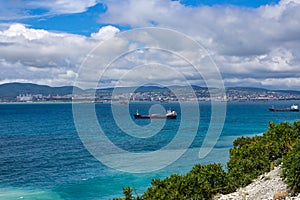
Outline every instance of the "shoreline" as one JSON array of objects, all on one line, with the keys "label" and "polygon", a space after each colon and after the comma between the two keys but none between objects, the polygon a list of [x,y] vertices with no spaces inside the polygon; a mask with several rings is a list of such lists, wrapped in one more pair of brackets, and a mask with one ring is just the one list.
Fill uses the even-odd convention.
[{"label": "shoreline", "polygon": [[[253,99],[249,100],[229,100],[225,101],[217,100],[196,100],[176,101],[168,101],[164,102],[158,101],[131,101],[127,102],[127,104],[130,103],[179,103],[183,102],[186,103],[192,102],[190,103],[197,102],[220,102],[224,103],[224,102],[228,103],[233,102],[241,103],[248,102],[282,102],[287,101],[285,102],[296,101],[300,101],[299,99],[272,99],[264,100],[258,99],[256,100]],[[119,101],[30,101],[26,102],[20,101],[0,101],[0,104],[39,104],[58,103],[64,103],[68,104],[73,103],[99,103],[97,104],[106,103],[119,103],[125,105],[127,105]]]}]

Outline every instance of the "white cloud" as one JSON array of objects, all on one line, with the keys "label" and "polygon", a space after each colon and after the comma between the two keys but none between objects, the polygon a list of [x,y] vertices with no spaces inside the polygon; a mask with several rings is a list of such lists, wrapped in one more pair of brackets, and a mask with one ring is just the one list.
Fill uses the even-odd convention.
[{"label": "white cloud", "polygon": [[300,78],[296,77],[298,78],[293,77],[295,78],[273,78],[261,80],[262,85],[268,87],[270,87],[278,89],[284,89],[289,88],[297,90],[300,90]]},{"label": "white cloud", "polygon": [[[115,32],[111,32],[108,34],[97,34],[97,41],[94,38],[71,34],[63,33],[56,33],[45,30],[29,28],[22,24],[11,24],[8,28],[0,32],[0,83],[16,81],[49,84],[54,86],[61,85],[72,85],[77,76],[77,72],[82,62],[86,56],[95,46],[99,45],[99,41],[103,41],[108,39],[108,36],[112,36]],[[102,27],[98,33],[102,30],[113,30],[117,32],[115,27],[110,26],[106,28]]]},{"label": "white cloud", "polygon": [[[179,1],[169,1],[125,0],[121,3],[109,0],[103,1],[108,8],[106,13],[100,15],[99,22],[127,25],[132,27],[155,26],[170,28],[185,33],[198,41],[205,46],[212,55],[218,65],[226,83],[230,85],[234,82],[225,80],[243,80],[245,84],[261,86],[263,78],[274,80],[281,78],[294,80],[295,77],[300,77],[300,0],[282,0],[277,4],[267,5],[256,8],[244,8],[233,6],[211,6],[190,7],[182,5]],[[283,84],[289,88],[296,88],[290,84]]]},{"label": "white cloud", "polygon": [[29,4],[27,5],[34,7],[40,7],[44,8],[49,9],[50,13],[59,14],[74,13],[78,13],[85,12],[88,8],[93,6],[96,5],[97,1],[95,0],[71,0],[73,1],[65,0],[46,0],[42,1],[36,0],[32,0],[26,3]]},{"label": "white cloud", "polygon": [[[26,28],[24,25],[20,24],[12,24],[8,29],[0,33],[1,35],[2,36],[10,38],[23,37],[28,40],[41,39],[47,35],[48,34],[50,34],[47,31],[43,30],[38,30]],[[57,35],[59,36],[58,33]]]},{"label": "white cloud", "polygon": [[95,39],[102,40],[107,40],[113,37],[116,33],[120,32],[121,31],[117,28],[113,26],[109,26],[111,25],[100,28],[98,32],[94,33],[91,34],[91,37]]},{"label": "white cloud", "polygon": [[300,4],[300,1],[298,0],[282,0],[276,5],[266,6],[261,9],[263,17],[269,18],[273,18],[278,20],[289,7],[293,7],[297,4]]},{"label": "white cloud", "polygon": [[[296,88],[299,83],[297,77],[300,77],[300,0],[282,0],[277,4],[267,5],[256,8],[244,8],[233,6],[204,6],[194,7],[181,5],[180,1],[142,0],[125,0],[121,1],[103,0],[107,8],[106,12],[100,15],[99,22],[107,24],[128,25],[134,28],[149,26],[155,26],[169,28],[182,32],[204,45],[219,67],[227,85],[257,86],[276,87],[281,85],[290,88]],[[45,30],[40,30],[29,28],[21,24],[13,24],[8,27],[0,25],[0,62],[1,72],[0,81],[7,80],[25,80],[40,81],[44,80],[52,85],[63,84],[68,84],[72,82],[82,61],[90,50],[101,42],[110,38],[121,31],[117,27],[111,26],[103,27],[88,37],[64,33],[56,33]],[[123,73],[127,72],[131,65],[144,64],[154,60],[181,70],[193,80],[197,78],[194,71],[188,68],[186,63],[164,54],[152,54],[143,50],[139,50],[140,54],[131,54],[118,61],[119,66],[108,72],[107,82],[111,77],[112,84]],[[47,1],[29,0],[24,4],[24,8],[45,8],[48,14],[77,13],[86,11],[90,7],[97,4],[98,0],[78,0],[69,2],[65,0]],[[179,49],[186,46],[179,40],[173,40],[166,35],[155,37],[145,34],[136,36],[154,44],[172,45]],[[126,47],[128,51],[138,48],[138,44],[131,44],[127,41],[117,40],[115,45],[105,46],[107,54],[112,54]],[[195,52],[183,48],[182,55],[189,57]],[[18,15],[21,8],[16,4],[9,4]],[[10,16],[8,12],[0,8],[4,14],[0,13],[0,20],[5,15]],[[173,77],[165,75],[167,81]],[[20,0],[15,2],[24,2]],[[100,56],[98,65],[101,60]]]},{"label": "white cloud", "polygon": [[[96,0],[72,0],[74,1],[65,0],[13,0],[4,2],[0,2],[0,20],[13,20],[20,19],[33,18],[63,14],[68,14],[81,13],[87,11],[91,7],[97,4],[99,2]],[[41,13],[35,14],[33,11],[37,9],[41,10]]]}]

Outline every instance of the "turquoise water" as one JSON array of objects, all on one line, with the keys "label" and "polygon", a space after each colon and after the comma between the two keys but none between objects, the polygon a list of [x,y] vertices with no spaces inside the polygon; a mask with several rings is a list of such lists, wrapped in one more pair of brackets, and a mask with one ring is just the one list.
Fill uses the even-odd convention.
[{"label": "turquoise water", "polygon": [[[121,172],[107,167],[92,156],[84,147],[79,137],[75,127],[72,112],[72,104],[60,104],[56,103],[48,104],[37,103],[33,104],[0,104],[0,199],[110,199],[121,196],[122,187],[129,186],[136,188],[139,194],[143,193],[150,184],[151,179],[158,177],[162,178],[173,173],[185,173],[196,163],[206,163],[219,162],[225,165],[228,159],[228,150],[232,146],[232,142],[237,136],[260,134],[267,130],[268,122],[273,121],[277,123],[284,121],[292,122],[300,119],[300,113],[274,113],[267,111],[270,106],[288,107],[297,101],[285,101],[267,102],[228,102],[226,120],[221,136],[211,152],[204,159],[199,159],[198,154],[209,125],[211,108],[210,103],[206,102],[200,102],[200,119],[198,131],[194,140],[185,154],[174,163],[158,171],[136,174]],[[168,144],[175,136],[180,124],[180,105],[176,103],[169,103],[161,104],[166,108],[173,107],[178,113],[178,120],[167,120],[161,131],[156,135],[147,139],[136,139],[123,133],[112,119],[111,104],[95,104],[97,116],[100,124],[110,140],[123,149],[133,152],[158,150]],[[140,113],[147,113],[152,103],[133,103],[128,106],[132,115],[138,109]],[[151,120],[140,120],[134,122],[141,126],[147,126]],[[130,167],[135,168],[128,163]],[[189,123],[197,123],[192,121]],[[185,127],[187,131],[189,127]]]}]

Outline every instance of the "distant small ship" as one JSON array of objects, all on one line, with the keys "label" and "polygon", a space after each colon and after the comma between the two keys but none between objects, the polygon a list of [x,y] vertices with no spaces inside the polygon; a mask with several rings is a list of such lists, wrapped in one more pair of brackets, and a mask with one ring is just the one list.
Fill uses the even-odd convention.
[{"label": "distant small ship", "polygon": [[136,114],[134,114],[134,118],[137,119],[176,119],[177,117],[177,113],[174,111],[168,110],[166,114],[164,115],[154,114],[148,115],[144,115],[140,114],[139,115],[138,110]]},{"label": "distant small ship", "polygon": [[299,110],[298,105],[293,104],[290,108],[274,108],[272,105],[272,108],[269,108],[269,111],[274,112],[299,112]]}]

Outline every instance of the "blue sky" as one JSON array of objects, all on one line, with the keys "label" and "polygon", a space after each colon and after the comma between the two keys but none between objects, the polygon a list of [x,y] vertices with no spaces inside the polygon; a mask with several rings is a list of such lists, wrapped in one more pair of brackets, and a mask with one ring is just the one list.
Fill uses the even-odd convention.
[{"label": "blue sky", "polygon": [[[98,22],[99,17],[100,13],[106,12],[106,8],[103,4],[99,3],[94,6],[87,8],[87,10],[83,12],[78,13],[64,14],[54,14],[49,16],[20,20],[20,22],[27,24],[34,28],[52,30],[72,33],[85,35],[89,35],[93,32],[98,31],[99,27],[106,25]],[[37,10],[32,10],[32,15],[37,15],[42,14]]]},{"label": "blue sky", "polygon": [[275,4],[279,2],[280,1],[274,0],[235,0],[228,0],[224,1],[218,0],[200,0],[202,1],[196,0],[181,0],[180,2],[185,5],[196,6],[206,5],[210,6],[219,5],[229,5],[236,6],[249,7],[256,8],[263,5],[270,4]]},{"label": "blue sky", "polygon": [[[26,24],[33,28],[50,30],[55,31],[59,31],[77,34],[85,35],[89,35],[92,33],[97,31],[99,27],[107,25],[106,23],[100,23],[99,20],[101,13],[105,13],[107,9],[105,3],[98,2],[94,5],[86,8],[83,12],[67,13],[51,13],[51,9],[44,7],[32,7],[28,6],[17,8],[18,13],[27,13],[16,18],[12,17],[4,20],[0,20],[0,22],[6,23],[17,22]],[[180,3],[186,6],[198,7],[201,6],[233,6],[251,8],[256,8],[263,5],[270,4],[275,4],[279,2],[275,0],[225,0],[227,1],[219,0],[181,0]],[[113,24],[117,27],[122,30],[126,30],[130,29],[130,25],[126,26],[127,25]],[[3,4],[8,4],[3,0],[0,3]],[[24,20],[21,18],[27,16]],[[8,6],[6,9],[10,9]],[[12,6],[14,5],[7,5]]]},{"label": "blue sky", "polygon": [[[226,86],[251,86],[278,89],[300,89],[300,0],[254,0],[250,1],[242,0],[205,0],[201,1],[191,0],[176,1],[172,0],[76,0],[72,1],[64,0],[16,0],[10,1],[0,0],[0,83],[13,82],[31,82],[56,86],[71,85],[78,75],[78,71],[86,55],[97,45],[118,33],[133,29],[152,26],[172,29],[192,38],[204,47],[210,54],[213,60],[217,64]],[[112,74],[112,81],[116,74]]]}]

